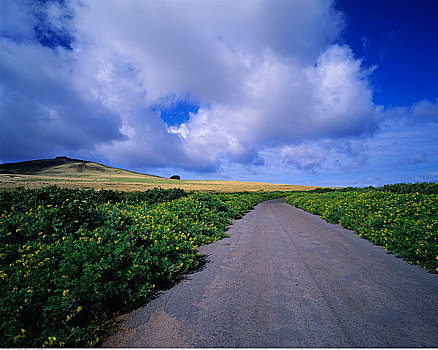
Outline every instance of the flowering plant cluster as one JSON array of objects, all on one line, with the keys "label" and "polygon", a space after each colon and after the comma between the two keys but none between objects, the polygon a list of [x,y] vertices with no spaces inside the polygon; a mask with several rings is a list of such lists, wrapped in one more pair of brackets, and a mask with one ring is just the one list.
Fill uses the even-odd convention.
[{"label": "flowering plant cluster", "polygon": [[[436,192],[437,186],[433,184],[429,186],[422,184],[397,184],[374,189],[343,191],[332,191],[316,193],[295,193],[286,198],[286,202],[294,206],[320,216],[331,223],[339,224],[348,229],[356,231],[358,235],[378,245],[382,246],[388,251],[401,257],[409,263],[418,265],[432,272],[438,272],[438,196]],[[412,188],[419,190],[424,189],[423,193],[419,192],[413,192]]]},{"label": "flowering plant cluster", "polygon": [[121,192],[68,189],[52,186],[48,188],[0,193],[0,321],[1,347],[92,346],[99,344],[109,322],[116,314],[127,311],[147,301],[155,291],[174,283],[182,274],[194,269],[199,265],[201,258],[196,248],[227,236],[224,232],[233,219],[239,218],[252,207],[263,200],[281,197],[285,193],[248,193],[226,194],[190,193],[178,189],[164,190],[158,188],[144,192],[126,193]]}]

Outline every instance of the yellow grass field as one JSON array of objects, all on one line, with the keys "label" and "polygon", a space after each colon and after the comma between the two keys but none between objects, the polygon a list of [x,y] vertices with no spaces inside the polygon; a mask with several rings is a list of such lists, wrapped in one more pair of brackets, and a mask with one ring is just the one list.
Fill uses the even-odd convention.
[{"label": "yellow grass field", "polygon": [[23,186],[26,188],[39,188],[51,185],[55,185],[68,188],[80,188],[109,189],[123,191],[141,191],[158,187],[165,189],[172,188],[179,188],[190,191],[213,192],[265,191],[283,191],[310,190],[317,187],[311,186],[306,186],[253,182],[231,181],[211,181],[189,180],[176,180],[161,178],[152,179],[137,177],[100,178],[82,177],[63,177],[32,175],[6,174],[0,174],[0,190],[12,190],[19,186]]},{"label": "yellow grass field", "polygon": [[0,190],[12,190],[19,186],[27,188],[39,188],[52,185],[69,188],[88,188],[125,191],[142,191],[156,187],[160,187],[164,189],[173,188],[179,188],[190,191],[213,192],[267,191],[283,191],[312,190],[315,186],[306,186],[253,182],[231,181],[176,180],[150,175],[137,173],[96,163],[77,160],[58,160],[46,160],[4,164],[0,165]]}]

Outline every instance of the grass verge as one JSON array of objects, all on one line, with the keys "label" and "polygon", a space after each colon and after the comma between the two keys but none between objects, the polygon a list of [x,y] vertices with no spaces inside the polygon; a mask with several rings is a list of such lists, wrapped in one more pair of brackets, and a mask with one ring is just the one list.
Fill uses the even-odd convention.
[{"label": "grass verge", "polygon": [[358,235],[376,244],[384,247],[387,251],[399,256],[411,264],[416,264],[432,272],[438,272],[438,197],[436,193],[438,188],[437,184],[398,184],[376,189],[371,188],[363,190],[359,189],[353,189],[346,191],[320,190],[315,192],[326,192],[324,193],[294,193],[286,198],[286,202],[294,206],[320,216],[330,223],[339,224],[348,229],[356,231]]}]

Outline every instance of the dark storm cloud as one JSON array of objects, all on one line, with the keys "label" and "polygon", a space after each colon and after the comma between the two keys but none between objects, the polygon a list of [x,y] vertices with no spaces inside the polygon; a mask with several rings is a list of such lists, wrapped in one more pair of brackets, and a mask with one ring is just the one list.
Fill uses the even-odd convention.
[{"label": "dark storm cloud", "polygon": [[75,88],[71,75],[70,65],[72,60],[66,57],[60,61],[61,52],[56,52],[49,48],[36,45],[23,43],[18,45],[14,42],[9,40],[2,40],[3,51],[2,58],[2,107],[1,160],[6,161],[55,155],[62,151],[73,151],[93,148],[98,143],[125,138],[119,131],[121,121],[118,115],[114,113],[88,94]]}]

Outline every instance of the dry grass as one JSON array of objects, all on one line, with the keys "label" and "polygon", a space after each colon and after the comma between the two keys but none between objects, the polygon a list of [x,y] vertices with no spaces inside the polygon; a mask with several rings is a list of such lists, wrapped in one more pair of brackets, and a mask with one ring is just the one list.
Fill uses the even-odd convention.
[{"label": "dry grass", "polygon": [[107,166],[98,163],[69,159],[49,159],[43,160],[4,164],[0,165],[0,190],[12,190],[19,186],[27,188],[39,188],[54,185],[69,188],[88,188],[127,191],[141,191],[158,187],[165,189],[171,188],[207,192],[229,192],[252,191],[280,191],[309,190],[316,187],[310,186],[303,186],[252,182],[230,181],[175,180],[151,175],[137,173]]},{"label": "dry grass", "polygon": [[19,186],[23,186],[26,188],[39,188],[54,185],[69,188],[86,188],[119,190],[120,191],[142,191],[156,187],[160,187],[164,189],[173,188],[206,192],[229,192],[252,191],[282,191],[309,190],[315,188],[314,186],[305,186],[252,182],[230,181],[209,181],[187,180],[175,180],[169,179],[137,176],[127,177],[118,176],[104,177],[101,173],[99,177],[92,177],[89,173],[85,176],[52,176],[9,174],[0,174],[0,190],[12,190]]}]

